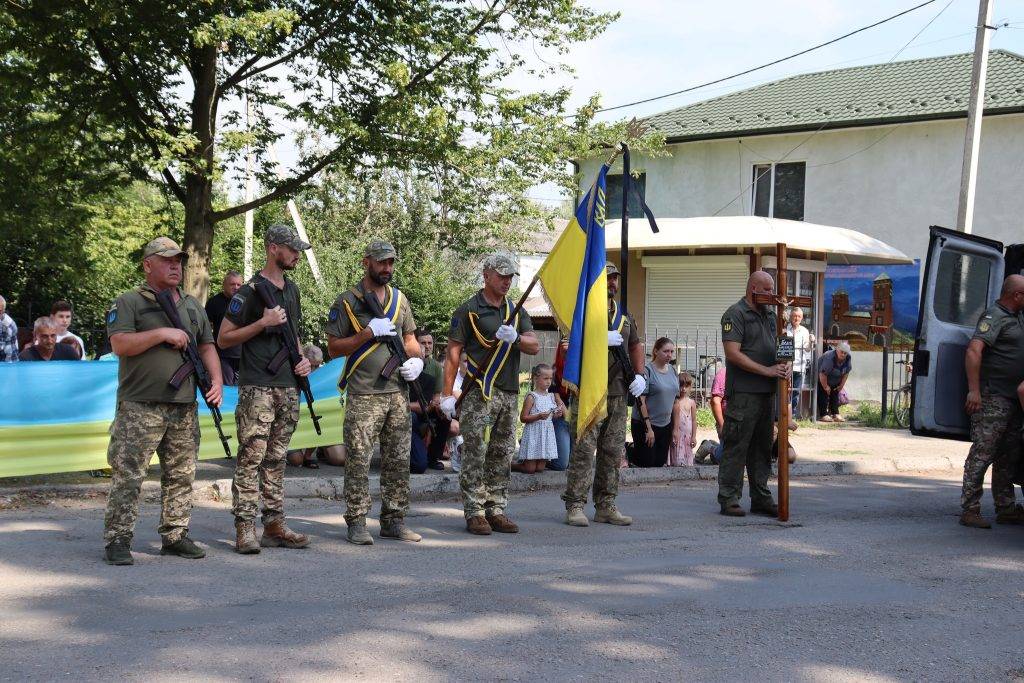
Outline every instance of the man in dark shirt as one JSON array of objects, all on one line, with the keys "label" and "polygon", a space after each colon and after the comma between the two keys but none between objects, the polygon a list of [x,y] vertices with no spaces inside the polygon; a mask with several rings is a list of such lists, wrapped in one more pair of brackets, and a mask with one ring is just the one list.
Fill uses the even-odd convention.
[{"label": "man in dark shirt", "polygon": [[1024,377],[1024,275],[1011,275],[1003,282],[1000,298],[980,317],[966,353],[965,364],[968,386],[965,410],[970,415],[972,445],[965,463],[961,501],[962,509],[960,524],[977,528],[990,528],[990,523],[980,515],[980,508],[985,472],[992,466],[992,492],[999,524],[1024,524],[1024,516],[1016,506],[1013,479],[1021,453],[1020,433],[1022,421],[1022,411],[1017,399],[1017,389]]},{"label": "man in dark shirt", "polygon": [[741,506],[744,467],[749,481],[752,512],[776,517],[778,509],[766,484],[771,467],[771,452],[773,433],[773,403],[778,379],[788,376],[789,364],[776,362],[776,323],[772,307],[763,307],[754,302],[754,294],[773,294],[774,280],[767,272],[757,271],[748,278],[745,296],[726,310],[722,317],[722,336],[727,368],[725,386],[726,405],[722,433],[723,458],[720,464],[718,501],[723,515],[743,517],[746,513]]},{"label": "man in dark shirt", "polygon": [[[231,300],[242,286],[242,276],[236,271],[231,270],[225,274],[222,284],[222,291],[210,298],[205,306],[208,318],[213,326],[214,338],[217,339],[224,318]],[[218,355],[221,359],[222,371],[225,385],[237,385],[237,375],[240,369],[241,345],[222,348],[218,342],[217,347]]]},{"label": "man in dark shirt", "polygon": [[19,354],[20,361],[80,360],[80,357],[71,346],[57,343],[57,324],[50,316],[37,318],[34,324],[34,345],[27,348]]}]

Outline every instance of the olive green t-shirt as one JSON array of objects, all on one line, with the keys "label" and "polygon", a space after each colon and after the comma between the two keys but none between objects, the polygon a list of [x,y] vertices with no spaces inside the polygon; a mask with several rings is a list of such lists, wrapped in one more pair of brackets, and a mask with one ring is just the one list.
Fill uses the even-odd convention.
[{"label": "olive green t-shirt", "polygon": [[[184,362],[182,352],[164,343],[160,343],[137,355],[119,358],[117,400],[122,401],[189,403],[196,401],[195,375],[191,376],[176,390],[167,383]],[[107,315],[107,330],[108,338],[116,334],[142,332],[173,326],[155,299],[155,291],[146,283],[137,288],[127,291],[117,298]],[[213,344],[212,327],[202,305],[195,299],[179,290],[177,308],[180,318],[197,344]]]},{"label": "olive green t-shirt", "polygon": [[1024,379],[1024,322],[1020,313],[1012,313],[997,302],[983,313],[977,324],[973,339],[979,339],[985,344],[980,371],[981,392],[1016,399],[1018,386]]},{"label": "olive green t-shirt", "polygon": [[[621,365],[616,359],[615,352],[609,347],[608,360],[609,365],[608,376],[608,396],[612,397],[625,395],[628,389],[628,385],[633,381],[635,371],[624,379]],[[621,333],[626,342],[627,355],[629,349],[640,343],[636,329],[636,324],[631,314],[627,312],[624,317]],[[612,327],[611,309],[609,310],[609,331]]]},{"label": "olive green t-shirt", "polygon": [[[470,321],[472,317],[478,332],[488,341],[493,341],[496,329],[504,323],[506,308],[504,303],[499,307],[493,306],[487,302],[481,290],[458,308],[454,314],[448,339],[463,344],[468,357],[479,365],[483,365],[490,357],[491,347],[483,346]],[[504,391],[518,393],[519,386],[520,356],[517,346],[513,345],[512,351],[496,377],[493,386]],[[533,330],[532,320],[525,310],[521,310],[518,319],[517,331],[521,334]],[[512,310],[512,305],[509,301],[508,309]]]},{"label": "olive green t-shirt", "polygon": [[[776,323],[774,315],[762,312],[750,307],[744,297],[728,308],[723,315],[721,320],[723,341],[740,342],[740,351],[755,362],[765,366],[773,366],[776,362]],[[736,392],[753,393],[775,393],[777,383],[775,378],[757,375],[727,362],[726,385],[726,399]]]},{"label": "olive green t-shirt", "polygon": [[[362,359],[348,379],[346,391],[351,395],[381,394],[405,391],[405,384],[397,370],[387,379],[381,376],[381,370],[392,355],[385,343],[380,343],[373,352]],[[326,329],[328,335],[340,338],[348,337],[358,333],[350,317],[350,313],[356,318],[360,329],[365,328],[374,317],[362,298],[365,292],[361,280],[354,288],[341,294],[329,311]],[[392,296],[401,296],[395,325],[398,333],[397,337],[401,342],[405,336],[413,333],[416,326],[408,301],[397,288],[388,288]],[[380,302],[386,312],[389,308],[391,299]]]},{"label": "olive green t-shirt", "polygon": [[[276,373],[271,373],[266,367],[284,346],[284,341],[275,329],[269,327],[242,344],[238,386],[293,387],[297,384],[290,359],[285,360]],[[238,290],[228,305],[225,317],[238,327],[245,327],[262,318],[266,307],[255,288],[257,283],[267,281],[273,289],[276,303],[285,310],[288,320],[287,327],[296,335],[301,321],[301,311],[299,290],[293,282],[285,278],[283,289],[279,288],[258,272],[252,279]]]}]

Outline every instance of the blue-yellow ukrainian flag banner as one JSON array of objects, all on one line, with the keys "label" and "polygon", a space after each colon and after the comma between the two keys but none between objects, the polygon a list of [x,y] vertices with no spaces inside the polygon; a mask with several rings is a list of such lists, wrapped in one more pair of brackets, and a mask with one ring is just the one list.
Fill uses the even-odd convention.
[{"label": "blue-yellow ukrainian flag banner", "polygon": [[556,243],[538,273],[546,298],[562,332],[569,337],[563,381],[577,396],[576,431],[577,439],[607,415],[608,344],[608,307],[606,271],[605,212],[607,165],[603,165],[594,184],[578,206],[572,219]]}]

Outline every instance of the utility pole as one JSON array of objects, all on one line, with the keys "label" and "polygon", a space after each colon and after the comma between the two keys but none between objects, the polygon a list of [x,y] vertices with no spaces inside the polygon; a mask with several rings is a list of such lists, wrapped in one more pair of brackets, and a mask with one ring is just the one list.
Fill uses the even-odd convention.
[{"label": "utility pole", "polygon": [[972,234],[976,186],[987,71],[988,55],[991,32],[995,28],[990,25],[991,11],[991,0],[980,0],[972,73],[967,127],[965,139],[957,221],[957,228],[965,233]]}]

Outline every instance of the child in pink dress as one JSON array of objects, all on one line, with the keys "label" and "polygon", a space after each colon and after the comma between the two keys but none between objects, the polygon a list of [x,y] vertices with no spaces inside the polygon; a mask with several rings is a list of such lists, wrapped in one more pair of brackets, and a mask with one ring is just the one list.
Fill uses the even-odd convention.
[{"label": "child in pink dress", "polygon": [[669,451],[668,466],[694,465],[694,450],[696,444],[696,404],[689,396],[693,383],[693,377],[685,372],[679,375],[679,393],[673,407],[672,421],[673,426],[672,441]]}]

